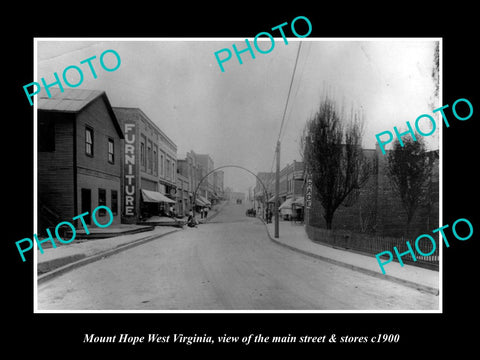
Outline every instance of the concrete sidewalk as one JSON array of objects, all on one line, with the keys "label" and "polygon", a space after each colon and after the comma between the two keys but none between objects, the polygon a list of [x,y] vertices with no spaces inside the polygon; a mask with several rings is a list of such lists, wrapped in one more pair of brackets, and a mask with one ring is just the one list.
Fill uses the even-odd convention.
[{"label": "concrete sidewalk", "polygon": [[[53,248],[49,242],[45,243],[44,252],[42,255],[37,247],[37,267],[38,283],[42,282],[64,273],[73,269],[130,248],[172,233],[183,229],[179,227],[169,226],[148,226],[149,231],[145,231],[146,226],[130,224],[130,225],[121,224],[116,227],[108,228],[105,232],[112,234],[128,229],[130,233],[113,236],[106,238],[91,238],[87,240],[78,239],[69,244],[62,244],[56,241],[57,247]],[[209,212],[206,219],[198,219],[201,224],[207,222],[215,217],[221,210],[226,203],[221,203]],[[103,231],[100,228],[98,232]]]},{"label": "concrete sidewalk", "polygon": [[75,240],[70,244],[58,246],[55,248],[44,249],[43,255],[37,248],[37,268],[38,282],[41,282],[64,273],[75,268],[114,254],[132,247],[140,245],[146,242],[154,240],[171,233],[182,230],[182,228],[166,226],[158,226],[149,231],[137,233],[121,235],[108,238],[84,240]]},{"label": "concrete sidewalk", "polygon": [[271,240],[285,247],[303,254],[310,256],[341,266],[365,273],[369,275],[399,283],[420,290],[437,295],[439,294],[439,272],[411,265],[404,265],[403,267],[397,262],[393,261],[385,265],[386,275],[382,273],[376,258],[372,255],[365,255],[314,242],[308,238],[303,224],[295,224],[289,221],[280,221],[279,226],[279,239],[274,238],[274,223],[265,224],[268,233]]}]

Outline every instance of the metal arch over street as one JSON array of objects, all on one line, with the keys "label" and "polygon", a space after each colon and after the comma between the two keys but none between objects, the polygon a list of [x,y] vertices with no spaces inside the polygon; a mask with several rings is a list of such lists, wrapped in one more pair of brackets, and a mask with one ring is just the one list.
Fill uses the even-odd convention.
[{"label": "metal arch over street", "polygon": [[[265,185],[261,179],[254,173],[248,169],[244,167],[236,165],[225,165],[216,168],[207,173],[199,182],[195,189],[193,196],[194,201],[193,205],[195,209],[196,204],[197,192],[200,186],[205,179],[211,174],[220,169],[225,168],[238,168],[246,171],[251,174],[255,176],[255,178],[259,181],[262,186],[264,190],[264,202],[267,201],[268,197],[268,192]],[[193,212],[193,216],[195,216],[195,212]]]}]

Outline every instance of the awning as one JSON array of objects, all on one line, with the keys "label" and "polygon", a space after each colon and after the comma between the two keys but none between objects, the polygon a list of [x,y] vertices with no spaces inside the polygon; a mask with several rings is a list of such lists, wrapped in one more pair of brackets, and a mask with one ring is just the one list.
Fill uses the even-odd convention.
[{"label": "awning", "polygon": [[293,198],[287,198],[289,199],[285,199],[287,200],[281,204],[279,208],[280,210],[283,209],[291,209]]},{"label": "awning", "polygon": [[268,201],[268,203],[274,203],[275,201],[275,196],[272,196]]},{"label": "awning", "polygon": [[163,194],[162,193],[148,190],[142,189],[142,197],[144,202],[158,202],[175,203],[175,201],[170,199]]},{"label": "awning", "polygon": [[207,199],[204,197],[200,195],[197,195],[197,202],[199,198],[204,204],[204,205],[209,206],[211,205],[211,202]]},{"label": "awning", "polygon": [[198,195],[197,195],[197,197],[195,201],[196,205],[203,206],[210,206],[211,204],[212,203],[202,196]]},{"label": "awning", "polygon": [[195,201],[195,204],[198,206],[206,206],[206,205],[202,200],[197,197]]},{"label": "awning", "polygon": [[303,197],[299,197],[295,199],[296,200],[292,202],[292,204],[299,207],[303,207],[304,205],[304,197],[302,196]]}]

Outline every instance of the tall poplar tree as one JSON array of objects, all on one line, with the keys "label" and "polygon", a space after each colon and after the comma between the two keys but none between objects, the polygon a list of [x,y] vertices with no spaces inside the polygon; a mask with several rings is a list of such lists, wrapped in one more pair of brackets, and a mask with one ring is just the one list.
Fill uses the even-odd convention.
[{"label": "tall poplar tree", "polygon": [[306,122],[301,141],[303,148],[306,171],[311,174],[316,196],[324,210],[324,217],[327,229],[331,229],[335,211],[353,190],[358,189],[367,181],[370,171],[368,160],[364,157],[361,144],[363,125],[363,119],[359,111],[352,111],[349,116],[343,111],[339,111],[334,100],[327,97],[320,103],[319,109],[311,119]]}]

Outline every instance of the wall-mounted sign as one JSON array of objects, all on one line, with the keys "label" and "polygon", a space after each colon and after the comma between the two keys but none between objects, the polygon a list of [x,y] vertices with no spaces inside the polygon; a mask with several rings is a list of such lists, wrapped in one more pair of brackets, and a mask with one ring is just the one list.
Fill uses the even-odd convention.
[{"label": "wall-mounted sign", "polygon": [[306,192],[305,197],[305,205],[306,209],[310,209],[312,204],[312,180],[310,175],[309,173],[307,180]]},{"label": "wall-mounted sign", "polygon": [[135,202],[136,180],[136,168],[135,149],[136,151],[135,142],[136,138],[135,133],[135,123],[125,123],[124,136],[125,134],[125,148],[124,177],[125,195],[124,204],[124,216],[135,216]]}]

